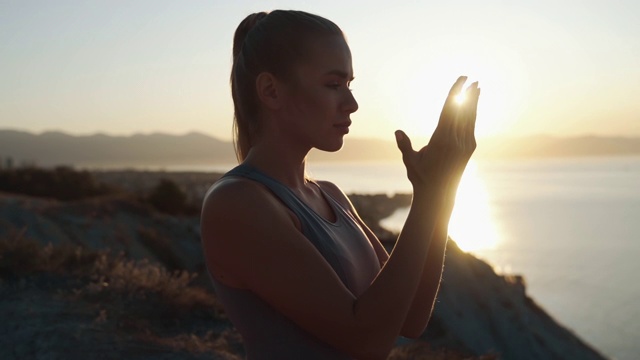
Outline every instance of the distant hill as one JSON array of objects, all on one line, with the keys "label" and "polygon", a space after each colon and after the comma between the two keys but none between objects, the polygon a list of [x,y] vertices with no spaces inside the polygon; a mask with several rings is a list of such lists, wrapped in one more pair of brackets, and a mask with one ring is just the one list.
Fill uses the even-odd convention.
[{"label": "distant hill", "polygon": [[46,132],[38,134],[12,130],[0,130],[0,158],[12,157],[17,163],[25,162],[43,166],[68,165],[99,167],[112,167],[167,166],[185,164],[198,165],[235,162],[235,155],[231,144],[200,133],[194,132],[179,136],[157,133],[145,135],[139,134],[128,136],[113,136],[102,134],[83,136],[74,136],[60,132]]},{"label": "distant hill", "polygon": [[514,138],[501,138],[485,139],[479,142],[477,153],[477,157],[573,157],[596,156],[615,156],[640,155],[640,137],[609,137],[591,136],[569,137],[558,137],[542,135]]},{"label": "distant hill", "polygon": [[[17,164],[25,163],[43,166],[68,165],[83,167],[145,167],[200,166],[236,163],[232,144],[201,133],[194,132],[183,135],[171,135],[159,133],[124,136],[114,136],[102,134],[75,136],[59,132],[46,132],[39,134],[13,130],[0,130],[0,159],[11,158]],[[535,157],[606,156],[640,154],[640,138],[624,137],[603,137],[589,136],[566,138],[547,136],[529,136],[517,138],[496,138],[479,140],[476,158]],[[394,142],[378,139],[348,138],[342,150],[337,153],[328,153],[313,151],[309,157],[314,161],[399,161],[400,155]]]}]

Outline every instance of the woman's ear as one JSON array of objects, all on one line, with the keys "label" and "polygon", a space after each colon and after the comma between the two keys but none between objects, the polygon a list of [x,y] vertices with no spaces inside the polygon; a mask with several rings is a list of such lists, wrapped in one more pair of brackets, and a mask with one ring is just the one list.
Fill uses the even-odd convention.
[{"label": "woman's ear", "polygon": [[261,102],[269,109],[276,110],[280,108],[282,100],[282,95],[279,87],[279,83],[277,78],[272,74],[268,72],[262,72],[257,76],[256,81],[256,88],[258,96]]}]

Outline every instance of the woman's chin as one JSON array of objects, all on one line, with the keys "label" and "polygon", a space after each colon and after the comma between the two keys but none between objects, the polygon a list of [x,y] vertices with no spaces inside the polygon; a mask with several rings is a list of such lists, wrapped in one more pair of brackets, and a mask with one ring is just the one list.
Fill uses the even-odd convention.
[{"label": "woman's chin", "polygon": [[340,150],[343,146],[344,142],[342,138],[338,141],[328,142],[321,144],[317,144],[319,145],[315,148],[322,151],[331,152],[336,152]]}]

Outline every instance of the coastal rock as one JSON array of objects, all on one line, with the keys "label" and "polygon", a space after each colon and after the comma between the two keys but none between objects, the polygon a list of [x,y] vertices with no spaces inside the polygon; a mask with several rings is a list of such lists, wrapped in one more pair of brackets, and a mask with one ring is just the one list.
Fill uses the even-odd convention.
[{"label": "coastal rock", "polygon": [[358,213],[364,222],[382,241],[387,242],[394,241],[396,236],[390,231],[380,225],[380,220],[389,217],[399,208],[408,207],[411,203],[412,194],[395,194],[391,196],[384,194],[350,194],[349,198]]},{"label": "coastal rock", "polygon": [[199,219],[195,217],[172,217],[158,212],[148,205],[143,204],[128,196],[110,196],[69,202],[0,193],[0,237],[19,230],[26,237],[37,241],[44,245],[51,244],[55,246],[77,246],[94,251],[107,250],[115,254],[121,253],[130,258],[139,260],[146,259],[161,264],[172,270],[183,269],[193,272],[202,272],[204,267],[199,232]]},{"label": "coastal rock", "polygon": [[449,241],[447,249],[443,278],[432,317],[423,338],[435,347],[456,348],[471,354],[495,354],[504,359],[604,359],[602,355],[552,318],[531,298],[527,296],[524,277],[515,275],[497,275],[488,264],[460,250],[454,242]]},{"label": "coastal rock", "polygon": [[[600,354],[550,317],[529,297],[522,277],[497,275],[489,265],[460,250],[450,241],[447,251],[444,276],[431,321],[421,340],[431,347],[473,356],[492,354],[501,359],[603,359]],[[189,314],[164,323],[152,318],[137,321],[147,325],[131,330],[123,315],[115,324],[109,321],[106,315],[125,311],[114,303],[71,303],[56,296],[62,289],[73,290],[77,284],[55,285],[62,275],[44,274],[45,280],[0,277],[0,313],[4,319],[14,319],[0,324],[1,344],[9,344],[21,354],[47,354],[54,358],[69,358],[79,354],[71,343],[62,341],[63,336],[58,336],[59,342],[32,340],[66,333],[78,337],[80,332],[90,329],[90,336],[82,348],[89,350],[94,342],[95,348],[104,350],[105,357],[118,356],[129,358],[154,358],[175,343],[166,339],[189,339],[188,343],[220,344],[221,334],[225,334],[224,348],[213,357],[233,359],[242,356],[241,345],[229,323],[214,317],[201,317],[202,310],[190,310]],[[201,275],[194,279],[195,285],[210,290],[200,246],[198,217],[175,217],[162,214],[130,198],[116,196],[66,202],[0,193],[0,240],[15,237],[17,231],[22,238],[32,239],[42,246],[74,246],[93,251],[109,250],[131,259],[146,260],[170,270],[187,270]],[[362,216],[376,223],[406,201],[399,197],[397,205],[390,205],[388,196],[354,199]],[[183,352],[161,358],[203,358],[202,353],[192,354]],[[134,298],[139,309],[155,308],[147,303],[152,298]],[[163,342],[149,342],[149,334],[166,334]],[[204,330],[207,326],[216,327],[215,338]],[[399,345],[409,346],[410,340],[400,340]],[[109,312],[99,306],[110,306]],[[208,336],[211,342],[203,342]]]}]

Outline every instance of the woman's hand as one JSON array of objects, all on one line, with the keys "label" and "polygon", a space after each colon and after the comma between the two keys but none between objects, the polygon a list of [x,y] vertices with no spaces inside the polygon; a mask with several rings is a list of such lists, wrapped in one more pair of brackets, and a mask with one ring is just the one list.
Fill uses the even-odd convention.
[{"label": "woman's hand", "polygon": [[407,170],[407,175],[415,190],[421,190],[427,187],[448,183],[453,175],[461,175],[476,147],[476,142],[474,133],[478,100],[480,93],[477,82],[472,83],[465,91],[465,100],[460,103],[455,99],[461,92],[467,77],[461,76],[453,85],[445,101],[438,124],[427,146],[417,151],[413,150],[409,137],[401,130],[396,131],[396,138],[398,146],[403,156],[403,161]]}]

